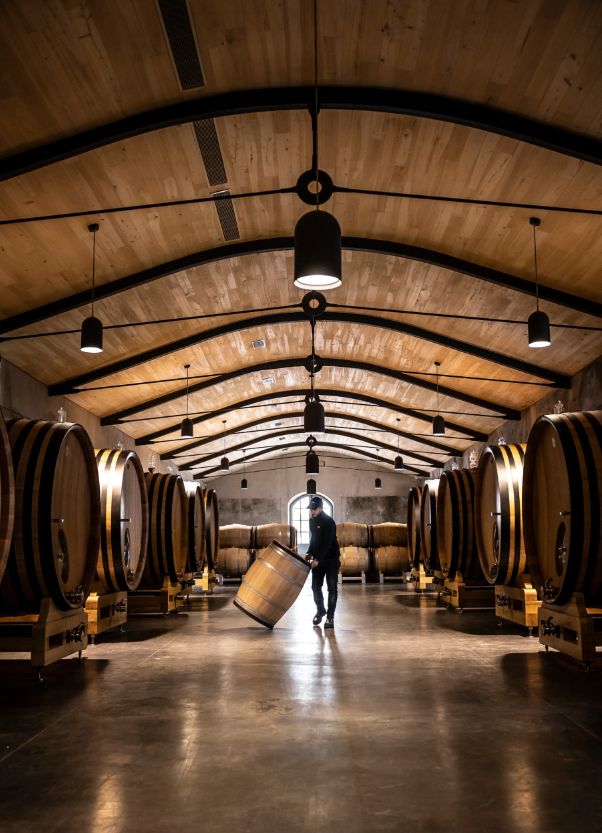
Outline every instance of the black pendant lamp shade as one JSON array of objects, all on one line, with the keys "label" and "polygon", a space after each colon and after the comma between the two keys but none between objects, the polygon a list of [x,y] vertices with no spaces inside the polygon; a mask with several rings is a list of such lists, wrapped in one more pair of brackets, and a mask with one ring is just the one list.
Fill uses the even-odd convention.
[{"label": "black pendant lamp shade", "polygon": [[341,286],[342,262],[341,228],[334,215],[322,210],[315,210],[307,213],[300,218],[295,227],[294,246],[294,283],[298,288],[323,291]]},{"label": "black pendant lamp shade", "polygon": [[432,422],[434,436],[445,436],[445,425],[444,418],[440,415],[438,415],[433,418],[433,424]]},{"label": "black pendant lamp shade", "polygon": [[189,371],[190,365],[185,365],[186,373],[186,412],[187,416],[182,420],[181,427],[181,438],[186,439],[192,439],[194,436],[194,428],[192,420],[188,417],[189,409],[189,395],[188,391],[189,381]]},{"label": "black pendant lamp shade", "polygon": [[404,466],[403,465],[403,458],[398,454],[395,459],[395,471],[402,471]]},{"label": "black pendant lamp shade", "polygon": [[313,449],[310,449],[306,454],[306,474],[318,475],[320,474],[319,461],[319,457]]},{"label": "black pendant lamp shade", "polygon": [[99,353],[103,352],[103,326],[101,320],[91,315],[83,321],[81,332],[81,352],[92,353]]},{"label": "black pendant lamp shade", "polygon": [[316,495],[317,491],[316,485],[316,481],[313,479],[309,479],[307,482],[307,486],[306,493],[309,495]]},{"label": "black pendant lamp shade", "polygon": [[241,481],[241,489],[243,490],[247,490],[248,488],[248,483],[246,478],[243,478]]},{"label": "black pendant lamp shade", "polygon": [[228,458],[224,456],[221,460],[220,465],[220,469],[218,470],[222,473],[224,473],[229,472],[230,468],[229,462]]},{"label": "black pendant lamp shade", "polygon": [[243,450],[243,478],[241,481],[241,489],[243,490],[247,490],[248,488],[248,483],[246,477],[246,452],[247,451]]},{"label": "black pendant lamp shade", "polygon": [[546,313],[540,310],[536,310],[529,316],[528,323],[528,341],[530,347],[544,347],[551,345],[550,326],[549,319]]},{"label": "black pendant lamp shade", "polygon": [[307,399],[304,411],[304,432],[309,432],[316,433],[325,431],[325,414],[323,405],[321,403],[317,394],[311,394]]},{"label": "black pendant lamp shade", "polygon": [[375,489],[380,490],[382,487],[381,479],[377,477],[375,480]]}]

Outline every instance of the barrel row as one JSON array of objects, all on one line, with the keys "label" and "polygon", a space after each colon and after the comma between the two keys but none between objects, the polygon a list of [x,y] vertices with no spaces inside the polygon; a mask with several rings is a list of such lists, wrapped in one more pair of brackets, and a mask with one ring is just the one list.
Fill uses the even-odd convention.
[{"label": "barrel row", "polygon": [[268,524],[257,526],[250,526],[239,524],[232,524],[219,528],[219,548],[215,566],[215,573],[229,577],[240,577],[247,573],[256,556],[256,552],[263,549],[274,541],[281,543],[293,551],[297,549],[297,531],[294,526],[277,524]]}]

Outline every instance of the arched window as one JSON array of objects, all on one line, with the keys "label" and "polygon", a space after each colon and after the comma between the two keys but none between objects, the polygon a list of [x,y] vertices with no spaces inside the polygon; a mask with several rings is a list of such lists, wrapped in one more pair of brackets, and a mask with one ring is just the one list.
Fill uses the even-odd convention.
[{"label": "arched window", "polygon": [[[297,529],[297,545],[301,552],[304,552],[309,544],[310,538],[309,522],[310,516],[310,512],[307,506],[312,496],[307,494],[302,493],[293,497],[289,502],[289,524],[293,526]],[[324,494],[318,493],[323,501],[323,511],[329,516],[334,517],[334,509],[333,502]]]}]

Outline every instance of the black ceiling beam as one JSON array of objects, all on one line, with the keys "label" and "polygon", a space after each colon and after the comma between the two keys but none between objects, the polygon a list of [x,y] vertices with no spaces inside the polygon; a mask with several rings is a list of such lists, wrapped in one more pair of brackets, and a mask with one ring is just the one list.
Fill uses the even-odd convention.
[{"label": "black ceiling beam", "polygon": [[[80,387],[162,357],[222,336],[252,328],[289,323],[307,323],[308,319],[304,312],[287,311],[251,316],[221,325],[159,346],[77,376],[49,387],[49,396],[73,394]],[[357,326],[368,326],[391,331],[433,343],[551,382],[558,387],[570,390],[570,377],[552,370],[464,341],[398,320],[363,313],[345,312],[336,309],[326,311],[320,318],[321,322],[347,323]]]},{"label": "black ceiling beam", "polygon": [[[266,416],[234,427],[207,437],[200,438],[169,452],[165,452],[159,456],[161,460],[177,460],[192,450],[233,435],[238,434],[269,422],[274,422],[285,419],[303,418],[303,411],[295,411],[282,414]],[[426,445],[451,456],[463,455],[463,451],[439,442],[435,438],[421,437],[396,427],[392,427],[385,423],[355,415],[331,411],[327,411],[326,419],[338,419],[346,421],[359,423],[375,430],[385,430],[394,435],[421,444]]]},{"label": "black ceiling beam", "polygon": [[[304,366],[306,358],[275,360],[256,364],[204,380],[188,387],[188,394],[191,395],[216,385],[222,384],[232,379],[255,373],[260,373],[274,370]],[[321,358],[323,366],[360,370],[386,376],[402,382],[422,388],[434,393],[437,391],[437,384],[406,373],[377,365],[349,360]],[[116,425],[134,415],[166,404],[178,398],[186,396],[187,388],[185,387],[149,400],[102,418],[101,425]],[[485,399],[473,396],[440,384],[439,394],[495,412],[510,420],[520,420],[520,411],[508,407]]]},{"label": "black ceiling beam", "polygon": [[[295,239],[291,236],[245,241],[213,248],[175,259],[107,283],[95,288],[95,302],[186,270],[233,258],[292,250]],[[535,297],[536,293],[535,282],[433,250],[391,241],[359,237],[342,237],[342,245],[345,250],[403,258],[442,268]],[[4,319],[0,321],[0,335],[40,322],[91,303],[93,292],[89,289]],[[602,304],[588,299],[539,284],[539,298],[602,319]]]},{"label": "black ceiling beam", "polygon": [[[356,392],[317,388],[316,391],[320,397],[338,397],[388,409],[392,411],[424,422],[431,426],[433,420],[430,415],[415,411],[379,398]],[[284,391],[274,391],[237,402],[196,417],[192,418],[193,424],[199,424],[225,415],[237,409],[263,403],[275,399],[282,399],[294,397],[304,397],[308,393],[307,389],[288,389]],[[446,426],[450,429],[476,440],[483,441],[487,440],[487,434],[453,422],[445,420]],[[172,433],[176,430],[172,426],[135,439],[135,445],[142,445]]]},{"label": "black ceiling beam", "polygon": [[[368,111],[406,115],[458,124],[508,137],[598,165],[602,164],[602,143],[596,139],[484,105],[428,93],[373,87],[321,86],[318,92],[320,109]],[[149,132],[199,120],[259,112],[308,109],[314,108],[314,87],[248,89],[202,97],[153,109],[15,154],[0,161],[0,182],[109,144]]]},{"label": "black ceiling beam", "polygon": [[[345,451],[349,453],[357,454],[375,461],[380,464],[392,463],[388,461],[362,449],[350,448],[348,446],[338,443],[325,442],[320,444],[323,448],[333,448]],[[299,447],[307,447],[306,442],[293,442],[280,444],[251,454],[246,457],[246,462],[258,457],[275,451]],[[220,470],[219,465],[201,472],[195,474],[193,479],[201,479]],[[421,476],[428,476],[429,472],[421,470],[415,469],[415,473]],[[235,461],[231,461],[230,465],[243,465],[243,458]]]}]

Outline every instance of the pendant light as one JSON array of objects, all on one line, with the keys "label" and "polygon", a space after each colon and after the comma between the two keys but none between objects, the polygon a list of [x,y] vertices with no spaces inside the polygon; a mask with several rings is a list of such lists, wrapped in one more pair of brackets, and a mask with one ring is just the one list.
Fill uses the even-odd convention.
[{"label": "pendant light", "polygon": [[[229,459],[225,455],[226,439],[224,435],[224,455],[221,460],[220,464],[219,473],[228,473],[230,469]],[[226,429],[226,420],[223,420],[224,430],[224,434]]]},{"label": "pendant light", "polygon": [[316,487],[316,481],[313,479],[309,479],[307,482],[307,486],[306,491],[307,495],[315,495],[317,494]]},{"label": "pendant light", "polygon": [[[375,489],[379,491],[382,487],[381,479],[377,476],[375,479]],[[378,461],[379,449],[377,448],[374,450],[376,451],[377,463],[378,465],[379,459]]]},{"label": "pendant light", "polygon": [[315,347],[315,318],[311,317],[312,339],[312,358],[310,378],[311,384],[311,388],[310,393],[306,395],[306,404],[304,410],[304,432],[315,433],[325,432],[325,413],[324,408],[320,401],[319,397],[314,390]]},{"label": "pendant light", "polygon": [[403,465],[403,459],[400,454],[399,443],[399,424],[400,420],[396,418],[398,433],[397,432],[398,446],[398,454],[395,459],[395,471],[402,471],[404,466]]},{"label": "pendant light", "polygon": [[316,441],[314,437],[310,435],[307,439],[307,443],[310,445],[310,449],[306,454],[305,474],[318,475],[320,474],[320,466],[319,457],[313,449],[313,445],[315,445]]},{"label": "pendant light", "polygon": [[92,278],[92,295],[91,316],[85,319],[82,324],[81,335],[81,342],[80,351],[88,353],[98,353],[103,352],[103,327],[102,322],[94,316],[95,265],[95,235],[99,228],[98,223],[93,223],[88,226],[88,230],[93,234],[93,255]]},{"label": "pendant light", "polygon": [[189,372],[190,364],[185,365],[186,373],[186,417],[182,420],[181,427],[181,438],[188,439],[192,439],[194,436],[194,428],[192,420],[188,417],[189,411]]},{"label": "pendant light", "polygon": [[537,309],[529,316],[528,323],[528,338],[529,346],[537,348],[551,345],[550,326],[549,319],[546,313],[539,309],[538,279],[536,242],[536,229],[541,223],[540,219],[535,217],[531,217],[529,222],[533,227],[534,253],[535,276],[536,288],[536,301]]},{"label": "pendant light", "polygon": [[445,425],[444,418],[440,415],[439,410],[439,401],[438,378],[438,369],[440,365],[440,362],[434,362],[437,369],[436,371],[437,375],[437,415],[433,419],[432,425],[433,431],[433,436],[445,436]]},{"label": "pendant light", "polygon": [[243,450],[243,478],[241,481],[241,490],[248,490],[248,483],[246,477],[246,450]]},{"label": "pendant light", "polygon": [[312,115],[313,142],[312,165],[316,190],[316,209],[303,215],[296,224],[294,239],[294,282],[296,287],[312,290],[326,290],[335,288],[341,285],[342,265],[341,227],[335,217],[329,213],[319,209],[318,126],[318,64],[317,41],[317,0],[314,0],[314,79],[315,109]]}]

